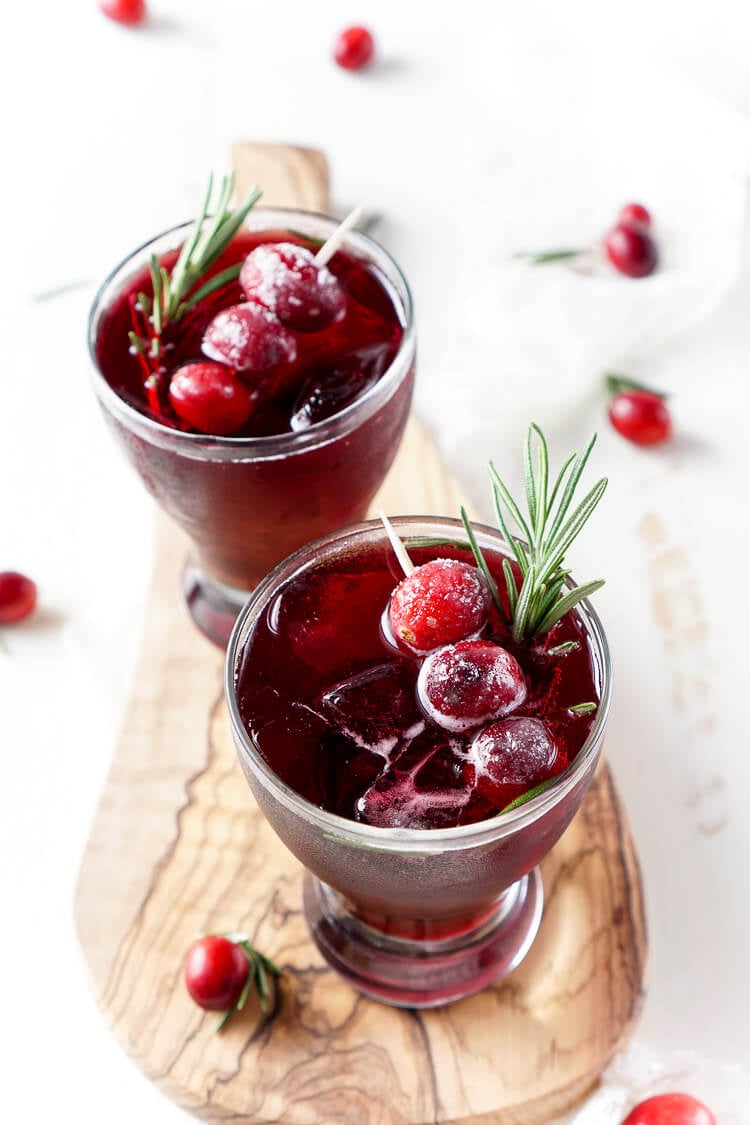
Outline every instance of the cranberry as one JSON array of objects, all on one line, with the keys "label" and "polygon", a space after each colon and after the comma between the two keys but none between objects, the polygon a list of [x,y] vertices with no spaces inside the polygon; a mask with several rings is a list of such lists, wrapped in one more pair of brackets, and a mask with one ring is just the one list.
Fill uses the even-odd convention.
[{"label": "cranberry", "polygon": [[125,25],[134,26],[144,22],[147,14],[145,0],[99,0],[99,7],[102,12],[111,19]]},{"label": "cranberry", "polygon": [[512,716],[497,721],[479,731],[473,738],[470,749],[470,758],[476,769],[478,790],[497,800],[498,806],[503,807],[515,796],[554,775],[558,755],[556,744],[546,724],[539,719],[523,716]]},{"label": "cranberry", "polygon": [[195,943],[188,952],[185,964],[185,979],[187,990],[194,1001],[203,1009],[225,1011],[235,1007],[246,983],[250,967],[248,958],[242,947],[222,936],[207,936]]},{"label": "cranberry", "polygon": [[672,423],[670,414],[662,396],[643,389],[623,389],[614,394],[609,404],[609,418],[614,429],[632,443],[642,446],[653,446],[664,442],[670,438],[672,433]]},{"label": "cranberry", "polygon": [[13,571],[0,572],[0,624],[9,624],[18,622],[28,617],[35,608],[37,600],[37,588],[33,581],[21,573]]},{"label": "cranberry", "polygon": [[360,69],[370,62],[374,53],[374,38],[367,28],[360,26],[351,26],[342,31],[337,38],[334,45],[334,58],[337,64],[345,69],[354,70]]},{"label": "cranberry", "polygon": [[646,228],[650,228],[652,223],[652,218],[650,212],[641,204],[634,201],[623,206],[618,217],[618,223],[623,224],[640,226]]},{"label": "cranberry", "polygon": [[209,362],[197,362],[185,365],[174,372],[169,385],[169,399],[172,407],[179,418],[201,433],[217,435],[230,435],[237,432],[248,420],[253,411],[258,394],[246,386],[231,369],[219,363]]},{"label": "cranberry", "polygon": [[620,222],[605,235],[604,244],[605,251],[612,265],[620,272],[632,278],[639,278],[647,276],[654,272],[658,264],[658,251],[655,241],[645,228],[637,224]]},{"label": "cranberry", "polygon": [[640,1103],[631,1111],[621,1125],[716,1125],[716,1117],[705,1105],[689,1095],[678,1093],[668,1093],[651,1097]]},{"label": "cranberry", "polygon": [[295,361],[297,353],[296,341],[271,312],[255,303],[246,303],[225,308],[215,316],[206,329],[202,343],[202,349],[209,358],[229,365],[245,375],[264,375],[283,364],[290,364]]},{"label": "cranberry", "polygon": [[418,567],[398,585],[392,594],[389,611],[389,623],[395,639],[417,654],[424,654],[444,645],[468,638],[481,630],[488,619],[490,604],[490,594],[486,581],[477,568],[458,560],[448,559],[436,559]]},{"label": "cranberry", "polygon": [[453,732],[460,732],[507,714],[520,705],[526,697],[527,690],[523,671],[514,657],[499,645],[483,640],[466,640],[445,647],[429,655],[420,669],[418,684],[419,700],[427,714],[439,725]]},{"label": "cranberry", "polygon": [[271,312],[287,327],[300,331],[314,331],[326,327],[344,314],[345,295],[336,277],[326,266],[318,266],[310,249],[291,243],[258,245],[246,258],[240,274],[240,284],[248,300],[257,302]]}]

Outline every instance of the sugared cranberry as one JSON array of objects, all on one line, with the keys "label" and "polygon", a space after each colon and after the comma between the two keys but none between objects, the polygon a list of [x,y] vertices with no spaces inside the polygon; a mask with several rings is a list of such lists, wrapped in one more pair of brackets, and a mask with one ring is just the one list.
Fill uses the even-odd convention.
[{"label": "sugared cranberry", "polygon": [[527,690],[523,671],[515,658],[503,648],[489,641],[481,640],[469,640],[450,645],[428,655],[421,668],[418,679],[418,697],[425,711],[437,724],[450,731],[457,733],[507,714],[519,706],[526,698]]},{"label": "sugared cranberry", "polygon": [[343,315],[345,307],[345,294],[336,277],[327,267],[317,265],[310,250],[292,243],[277,243],[259,245],[245,258],[240,275],[240,284],[248,300],[257,302],[271,312],[287,327],[306,332],[325,328]]},{"label": "sugared cranberry", "polygon": [[35,583],[20,572],[8,571],[0,573],[0,624],[9,624],[21,621],[29,616],[35,608],[37,600],[37,589]]},{"label": "sugared cranberry", "polygon": [[342,31],[337,38],[334,45],[334,58],[337,64],[345,69],[354,70],[360,69],[370,62],[374,53],[374,38],[367,28],[360,26],[351,26]]},{"label": "sugared cranberry", "polygon": [[637,1105],[623,1121],[621,1125],[716,1125],[716,1119],[713,1113],[701,1102],[689,1095],[680,1093],[667,1093],[648,1098]]},{"label": "sugared cranberry", "polygon": [[202,343],[202,350],[211,359],[228,364],[248,379],[254,376],[263,376],[283,364],[291,364],[296,360],[297,348],[294,337],[271,312],[255,303],[245,303],[224,309],[215,316],[206,329]]},{"label": "sugared cranberry", "polygon": [[485,579],[477,568],[458,560],[448,559],[436,559],[418,567],[397,586],[392,595],[389,610],[389,621],[394,637],[415,654],[425,654],[435,649],[470,637],[481,630],[488,619],[490,604],[490,593]]},{"label": "sugared cranberry", "polygon": [[618,223],[630,224],[646,228],[650,228],[652,223],[652,218],[650,212],[641,204],[634,201],[623,206],[620,211],[618,218]]},{"label": "sugared cranberry", "polygon": [[637,224],[620,222],[607,233],[604,240],[605,251],[612,265],[620,272],[632,278],[639,278],[647,276],[654,272],[658,264],[658,252],[656,244],[648,230]]},{"label": "sugared cranberry", "polygon": [[172,407],[179,418],[201,433],[221,436],[236,433],[248,420],[252,413],[258,394],[241,381],[231,369],[220,363],[208,362],[196,362],[181,367],[173,373],[169,387],[169,399]]},{"label": "sugared cranberry", "polygon": [[479,788],[488,788],[481,783],[484,778],[488,781],[490,791],[496,789],[503,791],[509,788],[524,790],[537,784],[553,774],[558,750],[554,740],[545,723],[536,718],[521,716],[513,716],[497,721],[479,731],[471,742],[470,757],[476,768]]},{"label": "sugared cranberry", "polygon": [[99,0],[99,7],[102,12],[111,19],[124,25],[135,26],[144,22],[147,14],[145,0]]},{"label": "sugared cranberry", "polygon": [[642,446],[653,446],[667,441],[672,435],[672,419],[662,396],[645,390],[633,389],[625,389],[617,392],[611,399],[608,413],[613,428],[630,442]]}]

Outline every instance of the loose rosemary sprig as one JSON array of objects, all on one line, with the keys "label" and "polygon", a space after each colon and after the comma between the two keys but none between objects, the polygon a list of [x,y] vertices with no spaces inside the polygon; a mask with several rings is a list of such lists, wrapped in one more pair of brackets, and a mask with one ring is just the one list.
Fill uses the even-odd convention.
[{"label": "loose rosemary sprig", "polygon": [[[524,449],[524,475],[528,519],[524,516],[492,463],[490,469],[495,509],[500,528],[515,557],[522,579],[519,589],[510,560],[503,560],[503,572],[509,604],[512,636],[516,642],[547,631],[577,604],[605,584],[603,578],[588,582],[563,592],[570,573],[563,565],[566,552],[598,504],[606,488],[607,480],[603,477],[571,511],[574,495],[596,439],[594,434],[581,454],[570,454],[550,489],[548,446],[541,429],[533,423],[529,428]],[[466,513],[462,508],[461,515],[478,565],[486,576],[490,574]],[[502,609],[495,583],[489,583],[497,608]],[[510,523],[515,524],[523,539],[510,534]]]},{"label": "loose rosemary sprig", "polygon": [[234,186],[234,174],[223,176],[214,211],[209,215],[213,193],[213,176],[209,177],[208,188],[199,214],[170,272],[160,266],[156,256],[151,257],[150,266],[153,298],[139,292],[136,309],[146,330],[144,336],[134,330],[129,333],[131,345],[147,362],[151,369],[160,364],[163,355],[162,336],[167,325],[177,320],[200,301],[237,278],[241,269],[241,262],[221,271],[206,281],[202,281],[206,273],[221,255],[242,225],[247,215],[261,196],[260,188],[254,186],[245,201],[234,211],[228,209]]}]

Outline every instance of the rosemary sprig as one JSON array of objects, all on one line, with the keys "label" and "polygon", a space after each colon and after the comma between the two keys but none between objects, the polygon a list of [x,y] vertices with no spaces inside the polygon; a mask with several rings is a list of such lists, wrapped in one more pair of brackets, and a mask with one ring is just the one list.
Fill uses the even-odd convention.
[{"label": "rosemary sprig", "polygon": [[240,946],[248,959],[248,975],[242,991],[235,1005],[223,1013],[215,1031],[222,1031],[234,1013],[243,1009],[253,986],[257,993],[261,1010],[265,1013],[268,1008],[268,1000],[270,996],[270,986],[269,975],[278,976],[282,973],[280,968],[252,945],[247,935],[241,932],[230,932],[223,935],[235,944]]},{"label": "rosemary sprig", "polygon": [[160,266],[156,257],[152,256],[150,266],[153,297],[140,293],[137,299],[137,312],[145,330],[145,336],[134,330],[129,333],[130,342],[135,351],[148,361],[151,370],[159,369],[163,356],[162,337],[167,326],[180,318],[201,300],[232,282],[240,275],[241,262],[222,271],[206,281],[205,274],[218,259],[242,225],[247,215],[261,196],[260,188],[254,187],[244,202],[234,212],[228,209],[234,186],[234,174],[223,176],[214,211],[209,215],[214,189],[211,175],[201,210],[170,272]]},{"label": "rosemary sprig", "polygon": [[[550,489],[548,446],[541,429],[533,423],[529,428],[524,449],[524,475],[527,519],[523,514],[492,463],[490,469],[495,508],[499,526],[513,553],[521,574],[520,589],[509,561],[503,563],[503,572],[509,604],[512,636],[516,642],[547,631],[577,604],[605,584],[603,579],[594,580],[564,591],[570,572],[562,567],[566,552],[598,504],[606,488],[607,480],[603,477],[571,511],[574,495],[596,439],[594,434],[582,453],[569,456]],[[462,512],[477,563],[486,575],[487,564]],[[510,524],[515,524],[523,539],[511,534]],[[491,583],[494,600],[500,609],[499,596]]]}]

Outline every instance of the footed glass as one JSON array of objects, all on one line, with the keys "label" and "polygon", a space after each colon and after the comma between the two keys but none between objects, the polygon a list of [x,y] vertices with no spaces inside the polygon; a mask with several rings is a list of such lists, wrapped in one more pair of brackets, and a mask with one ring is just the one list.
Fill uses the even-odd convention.
[{"label": "footed glass", "polygon": [[[301,549],[274,569],[256,589],[238,619],[227,650],[225,687],[232,729],[240,763],[257,802],[277,834],[304,866],[304,913],[313,938],[324,958],[352,985],[372,997],[397,1006],[432,1007],[470,995],[510,972],[526,956],[539,926],[544,902],[539,864],[561,836],[579,808],[594,775],[602,747],[611,693],[610,659],[605,635],[594,609],[584,600],[575,610],[589,646],[599,705],[590,733],[573,760],[548,789],[517,808],[480,822],[445,828],[384,828],[354,821],[322,809],[285,784],[265,760],[243,722],[238,696],[238,675],[260,619],[278,621],[279,594],[285,584],[339,556],[351,556],[365,545],[386,544],[381,524],[370,522],[329,535]],[[392,520],[408,549],[410,539],[456,541],[466,538],[461,524],[455,520],[413,517]],[[476,524],[477,539],[484,550],[509,553],[496,530]]]},{"label": "footed glass", "polygon": [[[189,534],[193,551],[184,574],[183,593],[196,625],[215,642],[225,646],[237,615],[248,594],[276,563],[315,537],[363,518],[399,447],[411,403],[415,366],[415,331],[410,291],[398,265],[382,247],[361,233],[348,233],[342,249],[371,267],[389,295],[404,333],[390,366],[371,387],[337,413],[305,430],[253,437],[214,437],[172,428],[153,419],[116,391],[108,380],[97,357],[100,330],[119,296],[147,268],[151,255],[161,256],[180,247],[193,223],[176,227],[138,248],[115,269],[99,290],[90,313],[89,346],[94,369],[94,389],[109,425],[152,497]],[[249,231],[293,231],[311,239],[326,240],[338,226],[334,219],[307,212],[255,207],[245,221]]]}]

